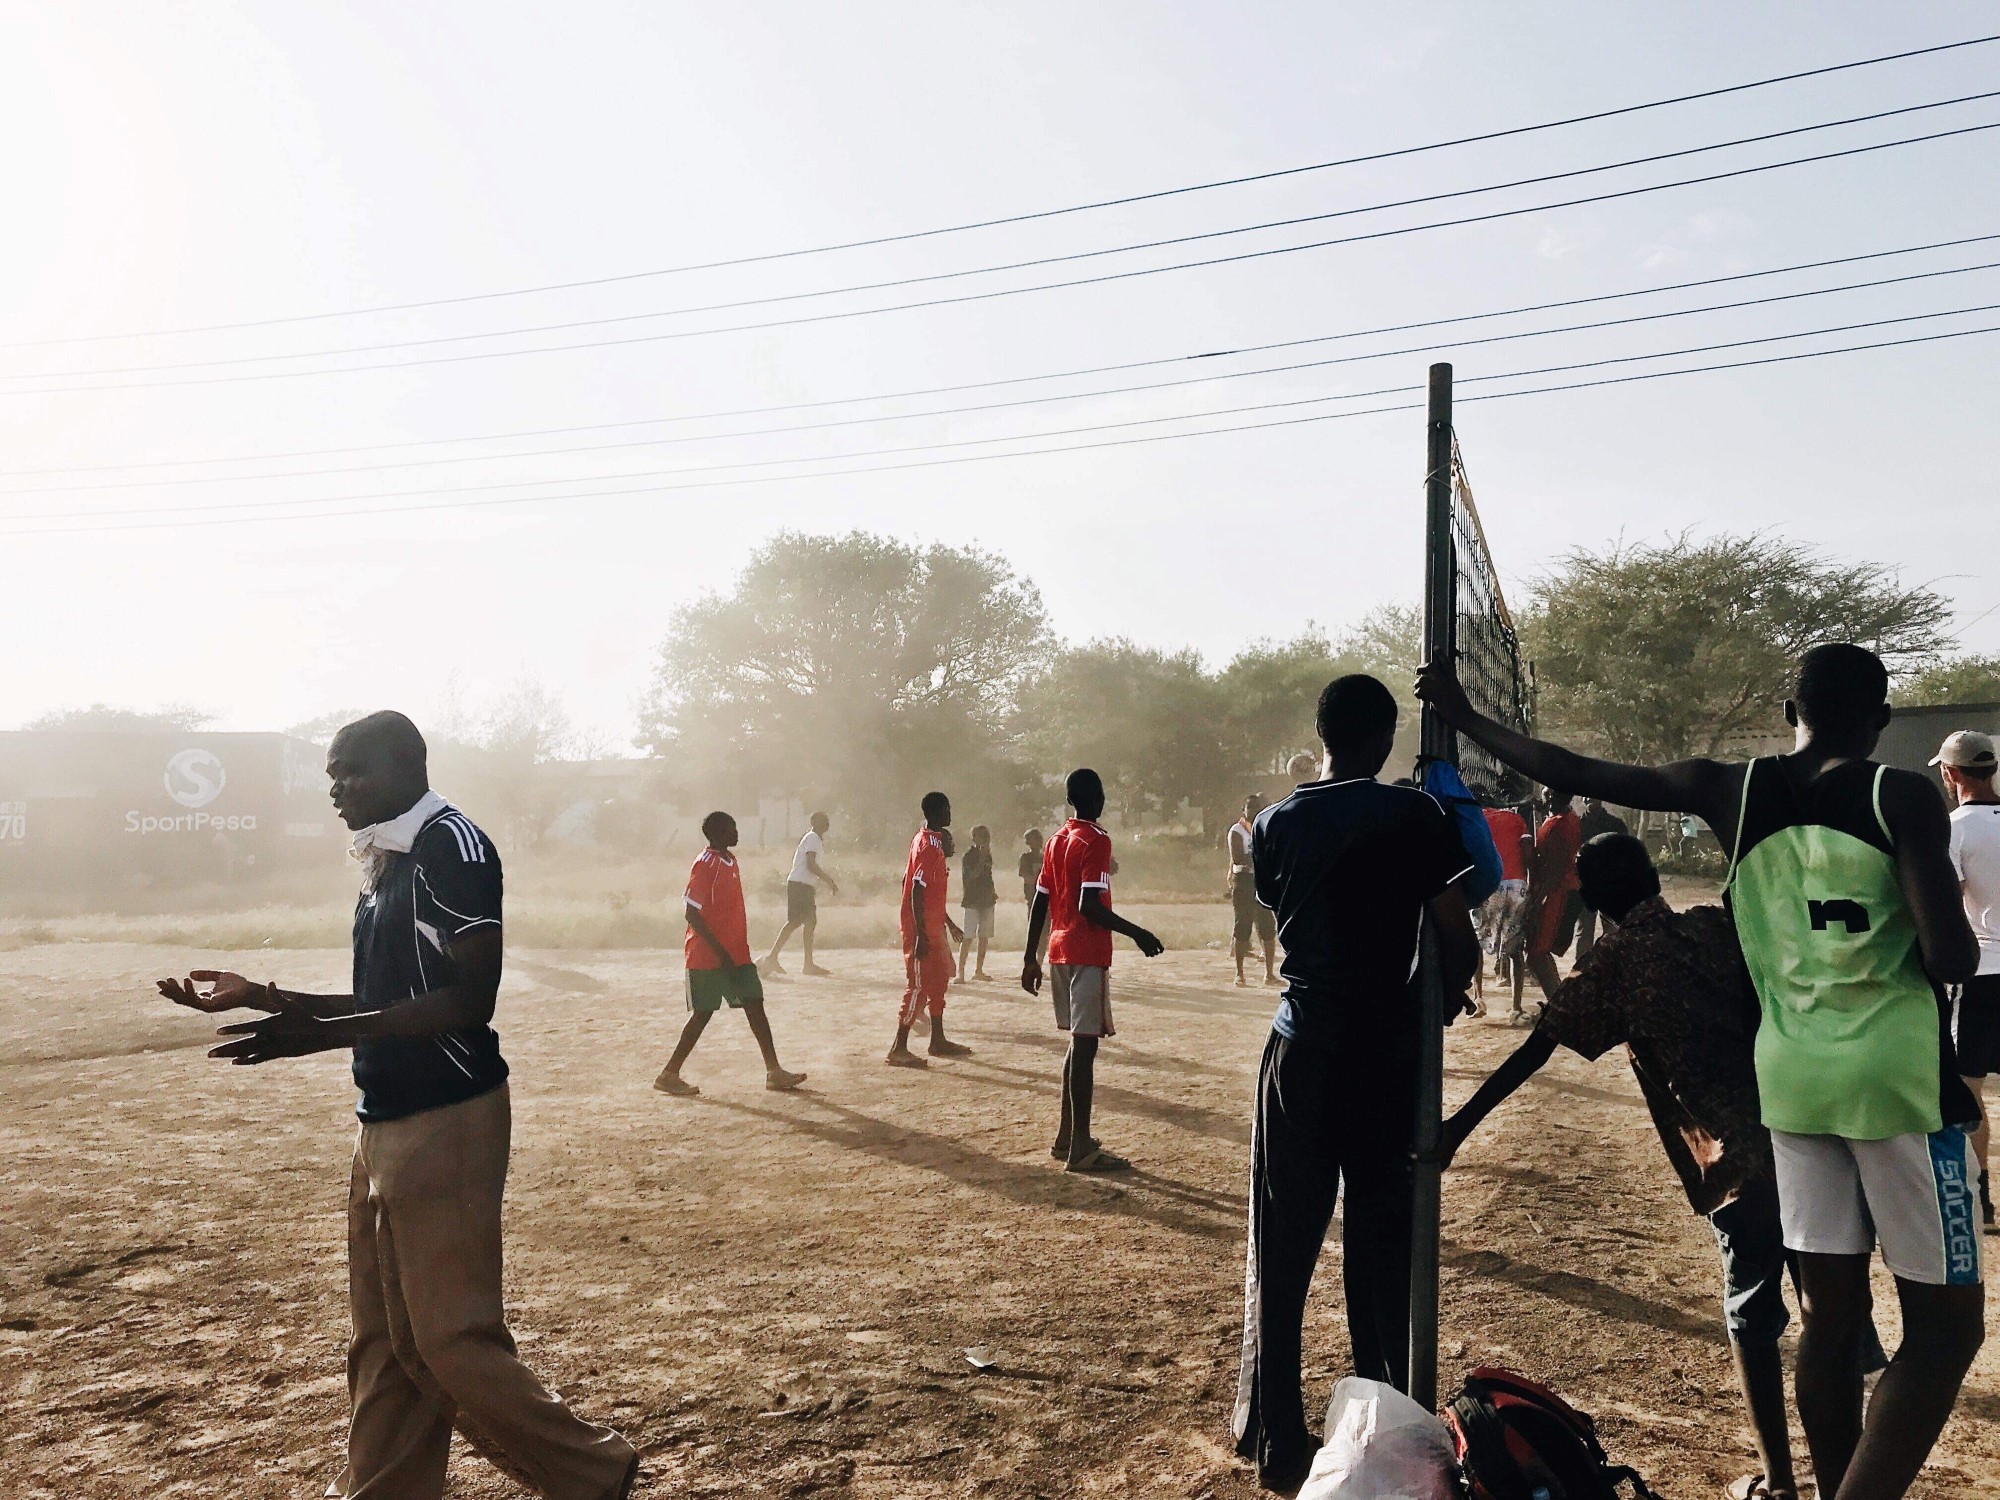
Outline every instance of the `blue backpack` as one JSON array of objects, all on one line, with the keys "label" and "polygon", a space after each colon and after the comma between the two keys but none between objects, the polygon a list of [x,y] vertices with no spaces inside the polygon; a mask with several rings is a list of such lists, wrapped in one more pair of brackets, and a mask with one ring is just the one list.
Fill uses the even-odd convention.
[{"label": "blue backpack", "polygon": [[1498,889],[1502,879],[1502,863],[1480,804],[1471,794],[1454,766],[1444,760],[1431,760],[1422,772],[1422,788],[1443,805],[1453,820],[1473,868],[1462,883],[1469,905],[1480,905]]}]

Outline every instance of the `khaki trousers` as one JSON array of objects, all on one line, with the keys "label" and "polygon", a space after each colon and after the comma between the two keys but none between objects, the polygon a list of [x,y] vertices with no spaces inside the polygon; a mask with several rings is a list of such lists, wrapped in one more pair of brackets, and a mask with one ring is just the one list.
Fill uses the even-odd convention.
[{"label": "khaki trousers", "polygon": [[635,1453],[618,1433],[582,1421],[520,1362],[505,1322],[502,1298],[501,1211],[511,1129],[510,1093],[504,1085],[467,1102],[361,1128],[351,1176],[348,1222],[353,1335],[347,1363],[351,1410],[347,1471],[336,1493],[351,1500],[435,1500],[443,1495],[448,1451],[455,1421],[479,1448],[550,1500],[615,1500]]}]

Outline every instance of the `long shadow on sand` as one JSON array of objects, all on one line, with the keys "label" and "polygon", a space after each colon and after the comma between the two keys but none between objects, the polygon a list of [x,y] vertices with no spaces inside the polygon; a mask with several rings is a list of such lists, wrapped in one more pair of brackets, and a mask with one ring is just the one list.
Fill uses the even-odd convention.
[{"label": "long shadow on sand", "polygon": [[1567,1271],[1550,1269],[1515,1259],[1499,1251],[1446,1251],[1444,1264],[1474,1278],[1499,1281],[1550,1297],[1602,1317],[1695,1338],[1714,1339],[1723,1335],[1723,1325],[1719,1310],[1711,1315],[1699,1315],[1672,1304],[1648,1300],[1596,1279]]},{"label": "long shadow on sand", "polygon": [[[1096,1100],[1194,1133],[1248,1147],[1252,1128],[1246,1119],[1199,1106],[1160,1098],[1152,1094],[1107,1084],[1099,1080],[1094,1091]],[[938,1075],[992,1088],[1047,1096],[1052,1120],[1055,1115],[1060,1076],[1054,1072],[1045,1073],[987,1061],[976,1055],[960,1062],[951,1070],[940,1070]]]},{"label": "long shadow on sand", "polygon": [[[1169,1231],[1212,1240],[1228,1240],[1240,1232],[1241,1205],[1205,1201],[1203,1190],[1149,1173],[1134,1172],[1095,1177],[1069,1176],[1053,1165],[1023,1164],[970,1148],[954,1138],[893,1123],[802,1093],[797,1100],[828,1113],[833,1119],[815,1119],[723,1098],[693,1100],[772,1122],[785,1129],[895,1165],[928,1171],[1026,1206],[1114,1214],[1143,1219]],[[1150,1190],[1138,1197],[1127,1188]]]}]

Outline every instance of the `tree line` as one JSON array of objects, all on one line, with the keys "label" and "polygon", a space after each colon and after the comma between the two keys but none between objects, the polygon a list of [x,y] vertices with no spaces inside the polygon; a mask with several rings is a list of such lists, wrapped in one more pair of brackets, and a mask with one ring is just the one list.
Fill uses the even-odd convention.
[{"label": "tree line", "polygon": [[[1210,822],[1228,816],[1247,789],[1314,745],[1313,700],[1329,678],[1353,670],[1380,676],[1406,705],[1420,649],[1420,615],[1412,605],[1380,605],[1341,631],[1306,623],[1292,637],[1252,641],[1218,665],[1194,651],[1113,638],[1070,644],[1055,636],[1041,592],[997,553],[855,532],[835,536],[782,532],[754,552],[729,589],[676,609],[655,657],[634,740],[657,761],[661,794],[682,804],[754,806],[761,796],[789,796],[836,811],[863,839],[888,839],[904,830],[923,791],[943,786],[969,818],[1013,824],[1044,816],[1060,798],[1057,777],[1076,764],[1096,764],[1118,790],[1117,817],[1129,823],[1194,810]],[[1949,632],[1951,604],[1929,587],[1906,588],[1885,565],[1842,561],[1766,533],[1571,549],[1519,590],[1518,628],[1535,672],[1543,731],[1592,750],[1642,762],[1718,753],[1783,728],[1779,710],[1797,654],[1816,640],[1852,639],[1878,650],[1896,673],[1898,702],[2000,702],[2000,658],[1959,653]],[[572,728],[559,694],[524,680],[477,714],[449,690],[424,725],[458,781],[470,778],[518,809],[522,833],[568,794],[532,769],[604,751]],[[210,716],[183,704],[149,712],[95,705],[44,715],[27,728],[197,730]],[[292,727],[322,743],[351,711]]]},{"label": "tree line", "polygon": [[[1096,764],[1119,790],[1121,816],[1170,815],[1186,806],[1219,818],[1259,779],[1314,743],[1311,711],[1320,686],[1343,671],[1373,672],[1404,700],[1421,651],[1417,608],[1382,605],[1339,633],[1308,623],[1289,639],[1254,641],[1217,666],[1197,653],[1114,638],[1067,645],[1055,639],[1040,592],[996,553],[853,532],[842,536],[781,533],[755,552],[731,589],[676,610],[656,661],[637,736],[680,788],[775,792],[840,809],[865,837],[902,828],[922,791],[941,784],[965,807],[1023,819],[1050,807],[1052,779],[1074,764]],[[1783,730],[1779,711],[1797,655],[1816,640],[1851,639],[1879,651],[1897,674],[1904,701],[2000,699],[2000,661],[1952,654],[1950,603],[1930,588],[1907,588],[1882,564],[1842,562],[1785,539],[1759,534],[1572,549],[1527,586],[1517,625],[1535,667],[1540,721],[1547,731],[1599,752],[1645,761],[1724,752],[1746,738]]]}]

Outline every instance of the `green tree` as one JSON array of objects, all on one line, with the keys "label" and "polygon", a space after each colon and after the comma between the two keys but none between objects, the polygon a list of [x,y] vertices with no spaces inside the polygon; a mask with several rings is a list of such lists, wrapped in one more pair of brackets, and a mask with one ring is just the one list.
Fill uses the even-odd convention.
[{"label": "green tree", "polygon": [[1936,662],[1915,673],[1896,694],[1897,701],[1909,705],[1950,705],[2000,702],[2000,656],[1964,655]]},{"label": "green tree", "polygon": [[1110,800],[1126,815],[1172,816],[1184,801],[1206,810],[1225,794],[1237,766],[1228,731],[1226,693],[1192,648],[1171,652],[1112,638],[1061,651],[1047,670],[1023,688],[1018,723],[1021,742],[1031,762],[1053,778],[1079,766],[1090,765],[1104,778]]},{"label": "green tree", "polygon": [[1003,722],[1022,683],[1048,660],[1051,639],[1040,594],[998,555],[972,548],[916,547],[885,537],[854,531],[840,537],[781,533],[755,553],[728,594],[708,597],[674,612],[640,716],[639,741],[671,764],[673,780],[705,802],[776,792],[829,802],[857,817],[866,836],[908,823],[916,797],[938,782],[996,795],[1023,780],[1007,759]]},{"label": "green tree", "polygon": [[1281,771],[1294,753],[1317,750],[1314,714],[1319,693],[1334,676],[1363,669],[1318,626],[1310,624],[1298,636],[1286,641],[1258,641],[1238,652],[1217,675],[1231,771],[1251,775]]},{"label": "green tree", "polygon": [[1950,605],[1932,590],[1904,588],[1883,564],[1833,561],[1805,546],[1760,534],[1697,540],[1684,534],[1657,544],[1574,550],[1533,586],[1522,630],[1539,678],[1543,730],[1630,761],[1652,761],[1717,753],[1746,736],[1783,729],[1778,713],[1800,654],[1815,643],[1846,639],[1872,648],[1896,671],[1921,670],[1943,650]]}]

